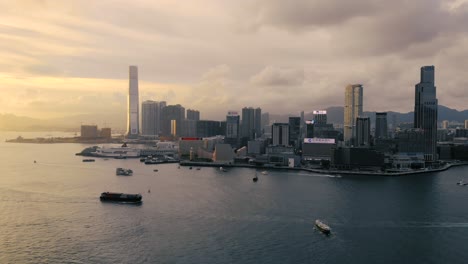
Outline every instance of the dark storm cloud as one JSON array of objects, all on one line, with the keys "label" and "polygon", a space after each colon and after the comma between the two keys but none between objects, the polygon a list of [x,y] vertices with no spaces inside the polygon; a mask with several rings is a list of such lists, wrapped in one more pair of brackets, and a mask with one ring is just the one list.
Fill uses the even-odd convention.
[{"label": "dark storm cloud", "polygon": [[254,18],[249,21],[255,28],[270,27],[275,27],[299,34],[319,28],[326,28],[331,34],[331,45],[341,53],[349,53],[359,55],[373,55],[398,52],[408,49],[415,45],[430,42],[441,36],[457,37],[459,33],[466,33],[468,20],[468,9],[466,4],[462,4],[456,8],[451,8],[450,1],[428,0],[397,0],[393,1],[367,0],[347,1],[335,0],[323,1],[319,0],[285,1],[259,1],[250,8]]}]

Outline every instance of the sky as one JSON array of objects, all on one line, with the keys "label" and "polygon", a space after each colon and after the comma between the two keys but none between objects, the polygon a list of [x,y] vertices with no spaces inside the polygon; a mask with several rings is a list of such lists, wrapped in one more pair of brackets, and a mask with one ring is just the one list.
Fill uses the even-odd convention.
[{"label": "sky", "polygon": [[414,86],[419,80],[420,66],[435,65],[438,104],[461,110],[468,109],[468,0],[298,0],[294,1],[274,0],[201,0],[197,1],[121,0],[0,0],[0,112],[37,118],[52,118],[83,114],[124,113],[127,106],[128,80],[128,65],[137,65],[139,69],[140,102],[147,100],[165,101],[169,104],[180,104],[187,108],[201,111],[201,119],[224,119],[228,110],[240,110],[245,106],[261,107],[263,112],[282,114],[307,112],[332,106],[343,106],[345,85],[359,83],[364,85],[364,111],[412,111],[414,106]]}]

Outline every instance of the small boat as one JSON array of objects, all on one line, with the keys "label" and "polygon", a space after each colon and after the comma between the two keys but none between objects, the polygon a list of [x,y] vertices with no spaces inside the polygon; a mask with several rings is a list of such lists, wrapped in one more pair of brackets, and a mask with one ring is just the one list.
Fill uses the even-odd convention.
[{"label": "small boat", "polygon": [[466,183],[462,180],[461,180],[456,184],[462,186],[468,185],[468,183]]},{"label": "small boat", "polygon": [[103,192],[102,194],[101,192],[100,200],[103,201],[110,201],[123,202],[140,203],[142,199],[142,195],[140,194],[129,194],[121,193],[107,192]]},{"label": "small boat", "polygon": [[254,181],[252,182],[257,182],[258,181],[258,177],[256,173],[255,176],[252,180]]},{"label": "small boat", "polygon": [[320,220],[316,219],[318,220],[315,220],[315,226],[322,232],[326,234],[330,234],[331,230],[331,228]]},{"label": "small boat", "polygon": [[155,169],[152,171],[157,172],[158,172],[158,169]]},{"label": "small boat", "polygon": [[263,175],[267,175],[269,173],[267,171],[263,171],[261,172]]},{"label": "small boat", "polygon": [[226,172],[227,170],[225,168],[221,167],[220,168],[219,167],[220,171]]},{"label": "small boat", "polygon": [[118,156],[114,157],[114,159],[125,159],[128,157],[124,156]]},{"label": "small boat", "polygon": [[134,172],[130,169],[118,168],[116,170],[116,175],[121,176],[131,176],[133,173]]},{"label": "small boat", "polygon": [[94,159],[83,159],[82,162],[93,162],[96,160]]},{"label": "small boat", "polygon": [[198,167],[197,166],[196,170],[200,170],[202,168]]}]

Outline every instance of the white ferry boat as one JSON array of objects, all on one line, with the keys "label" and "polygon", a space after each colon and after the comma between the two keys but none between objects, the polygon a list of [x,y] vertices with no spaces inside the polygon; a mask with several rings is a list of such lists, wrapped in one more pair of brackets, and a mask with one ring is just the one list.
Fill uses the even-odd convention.
[{"label": "white ferry boat", "polygon": [[120,147],[97,147],[95,151],[90,153],[94,156],[100,157],[121,158],[136,158],[140,157],[140,150],[138,149],[130,148],[125,144]]}]

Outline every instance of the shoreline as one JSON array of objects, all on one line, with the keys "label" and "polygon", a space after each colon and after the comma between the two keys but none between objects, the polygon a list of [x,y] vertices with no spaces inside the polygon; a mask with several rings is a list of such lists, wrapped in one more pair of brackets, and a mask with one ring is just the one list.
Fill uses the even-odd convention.
[{"label": "shoreline", "polygon": [[394,172],[382,172],[360,171],[338,170],[313,169],[305,168],[278,167],[274,166],[269,167],[244,164],[231,164],[208,162],[179,161],[180,166],[189,166],[208,167],[239,168],[248,168],[270,170],[279,170],[302,171],[311,172],[320,174],[339,175],[349,175],[372,176],[376,176],[395,177],[409,175],[429,173],[444,171],[449,169],[453,167],[464,166],[468,165],[468,162],[464,162],[447,164],[440,168],[434,169],[414,170],[410,171]]}]

